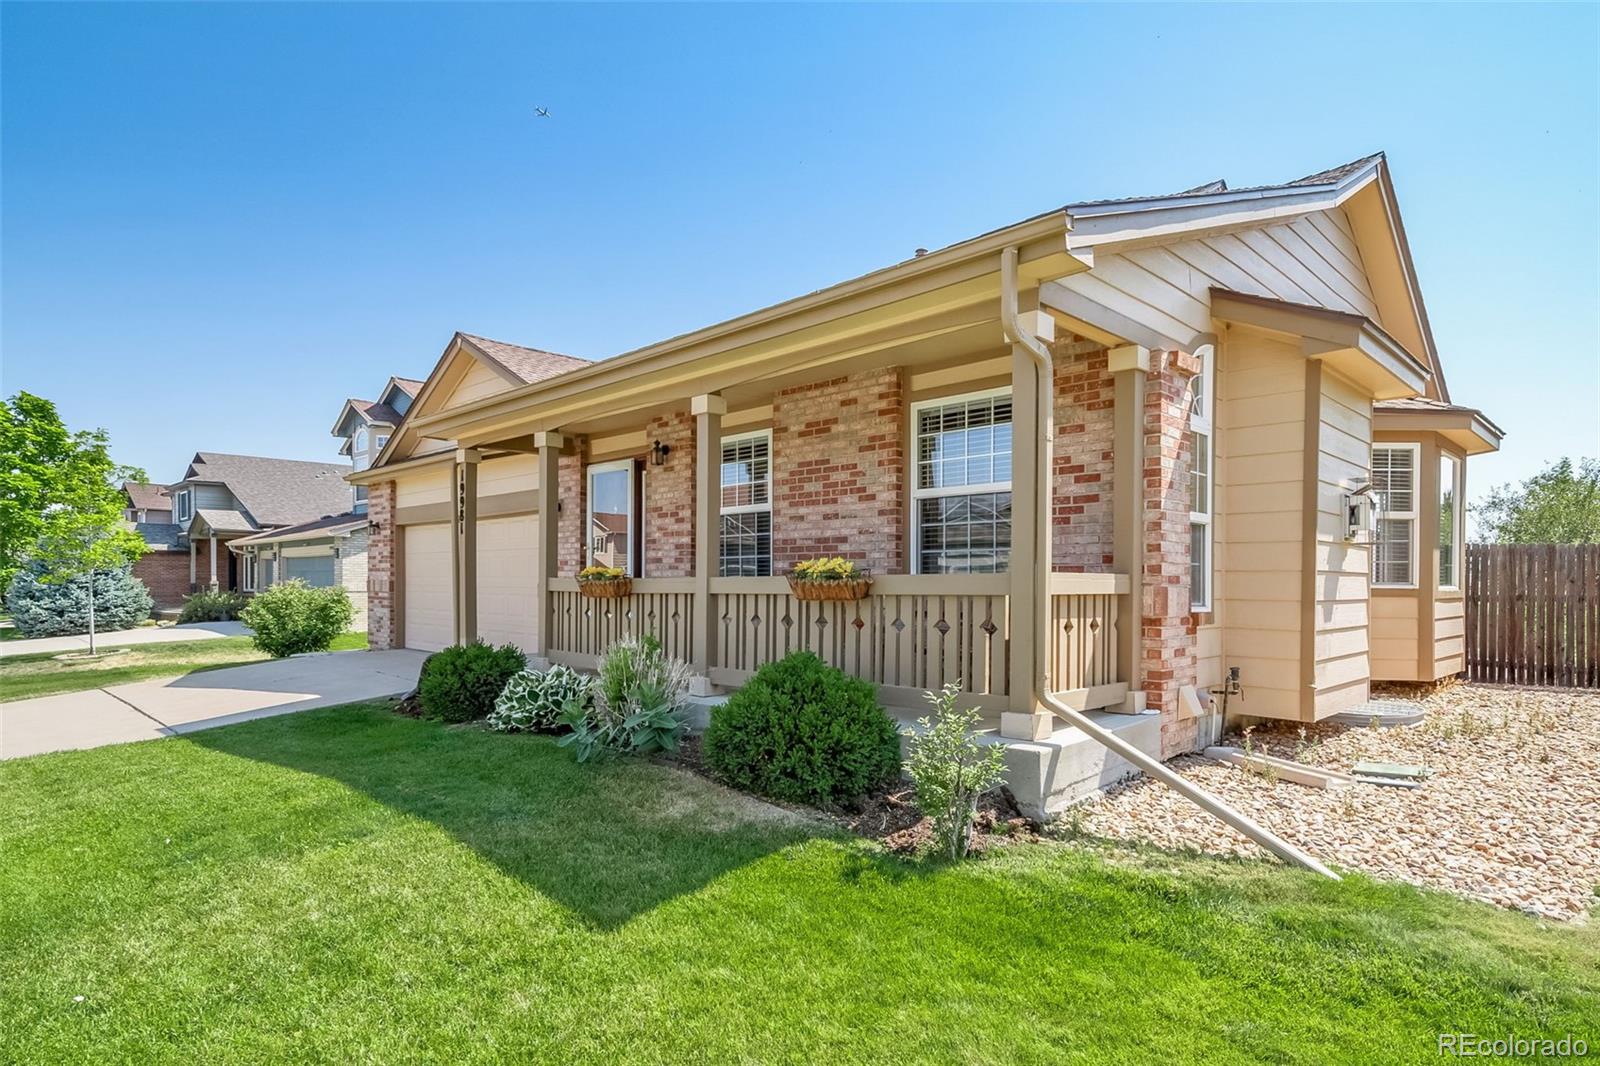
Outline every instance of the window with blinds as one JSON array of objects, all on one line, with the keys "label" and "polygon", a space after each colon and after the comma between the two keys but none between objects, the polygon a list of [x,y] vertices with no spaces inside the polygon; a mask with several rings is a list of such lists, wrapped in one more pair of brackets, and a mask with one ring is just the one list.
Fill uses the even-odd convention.
[{"label": "window with blinds", "polygon": [[725,577],[769,577],[772,572],[771,455],[771,434],[769,430],[723,438],[721,447],[719,573]]},{"label": "window with blinds", "polygon": [[1007,570],[1011,544],[1012,400],[1009,389],[913,405],[915,469],[913,487],[916,544],[914,554],[918,573],[993,573]]},{"label": "window with blinds", "polygon": [[1373,545],[1373,581],[1375,585],[1408,587],[1416,585],[1417,470],[1419,447],[1414,444],[1387,445],[1377,444],[1372,449],[1372,482],[1378,505],[1375,541]]}]

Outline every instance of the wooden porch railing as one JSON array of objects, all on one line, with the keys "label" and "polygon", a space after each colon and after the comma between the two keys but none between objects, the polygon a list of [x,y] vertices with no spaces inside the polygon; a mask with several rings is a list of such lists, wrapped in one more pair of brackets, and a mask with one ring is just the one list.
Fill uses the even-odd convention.
[{"label": "wooden porch railing", "polygon": [[[855,602],[816,602],[796,600],[784,578],[714,578],[709,582],[715,643],[706,672],[713,683],[732,687],[742,684],[764,664],[803,649],[877,686],[886,703],[920,706],[923,693],[959,679],[972,704],[990,712],[1006,708],[1011,692],[1009,578],[1003,575],[889,575],[876,578],[868,597]],[[669,655],[693,662],[694,578],[636,579],[629,598],[589,599],[581,596],[574,578],[550,580],[549,659],[579,668],[592,668],[611,642],[653,633]],[[1084,710],[1120,704],[1127,690],[1117,659],[1118,599],[1128,593],[1128,577],[1108,574],[1053,574],[1049,590],[1049,645],[1045,651],[1056,697]]]}]

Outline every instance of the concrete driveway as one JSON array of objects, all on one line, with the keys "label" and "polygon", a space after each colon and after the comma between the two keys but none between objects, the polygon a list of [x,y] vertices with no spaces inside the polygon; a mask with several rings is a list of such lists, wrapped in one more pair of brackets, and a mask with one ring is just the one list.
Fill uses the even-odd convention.
[{"label": "concrete driveway", "polygon": [[[149,626],[126,630],[96,633],[97,648],[125,647],[135,645],[209,639],[250,634],[251,630],[241,621],[197,623],[163,627]],[[8,640],[0,643],[0,658],[33,653],[87,651],[88,635]]]},{"label": "concrete driveway", "polygon": [[404,650],[343,652],[290,658],[190,674],[182,677],[123,685],[0,704],[0,759],[176,735],[268,716],[407,693],[414,687],[426,653]]}]

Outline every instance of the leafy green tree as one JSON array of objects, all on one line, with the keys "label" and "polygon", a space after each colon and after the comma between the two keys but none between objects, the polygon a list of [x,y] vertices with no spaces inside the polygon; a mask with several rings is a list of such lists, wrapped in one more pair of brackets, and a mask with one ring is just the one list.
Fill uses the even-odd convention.
[{"label": "leafy green tree", "polygon": [[1600,459],[1582,458],[1576,461],[1563,458],[1517,486],[1503,485],[1492,490],[1485,502],[1472,508],[1479,524],[1478,535],[1487,541],[1502,543],[1589,544],[1600,543]]},{"label": "leafy green tree", "polygon": [[83,579],[88,583],[90,652],[95,652],[94,575],[99,571],[127,567],[147,550],[143,540],[124,521],[119,483],[124,480],[146,480],[143,471],[115,464],[110,455],[108,434],[102,429],[69,432],[50,401],[21,391],[8,401],[0,401],[0,520],[0,587],[10,587],[12,577],[23,562],[33,562],[45,583],[63,583]]}]

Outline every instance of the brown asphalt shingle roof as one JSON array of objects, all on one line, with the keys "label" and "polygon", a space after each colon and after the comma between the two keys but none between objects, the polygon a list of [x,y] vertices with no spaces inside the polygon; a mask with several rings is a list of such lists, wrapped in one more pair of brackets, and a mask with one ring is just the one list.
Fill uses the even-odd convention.
[{"label": "brown asphalt shingle roof", "polygon": [[1312,174],[1288,182],[1236,188],[1230,188],[1225,180],[1219,179],[1175,193],[1171,193],[1081,201],[1067,205],[1068,210],[1074,207],[1089,207],[1156,199],[1168,199],[1189,196],[1204,196],[1225,193],[1247,193],[1336,183],[1383,157],[1383,153],[1379,152]]},{"label": "brown asphalt shingle roof", "polygon": [[552,352],[518,346],[462,332],[460,336],[487,357],[510,372],[524,383],[544,380],[590,364],[588,360]]},{"label": "brown asphalt shingle roof", "polygon": [[353,398],[348,401],[355,409],[371,421],[385,423],[392,425],[398,425],[402,418],[401,414],[388,404]]},{"label": "brown asphalt shingle roof", "polygon": [[234,542],[236,544],[273,542],[277,540],[293,538],[320,531],[330,534],[364,526],[370,521],[367,516],[347,512],[342,514],[325,517],[314,521],[276,528],[244,538]]},{"label": "brown asphalt shingle roof", "polygon": [[166,486],[129,481],[123,483],[122,490],[127,496],[130,502],[130,506],[136,509],[153,510],[171,510],[172,502]]},{"label": "brown asphalt shingle roof", "polygon": [[214,533],[252,532],[257,528],[250,519],[238,510],[201,508],[195,512],[195,519],[191,521],[191,528],[195,520],[202,521]]},{"label": "brown asphalt shingle roof", "polygon": [[196,454],[184,479],[225,484],[254,521],[245,529],[292,524],[348,512],[351,499],[350,486],[342,479],[349,470],[348,465],[202,452]]}]

